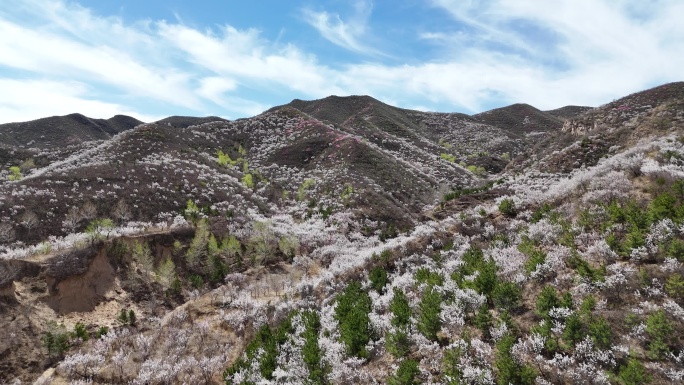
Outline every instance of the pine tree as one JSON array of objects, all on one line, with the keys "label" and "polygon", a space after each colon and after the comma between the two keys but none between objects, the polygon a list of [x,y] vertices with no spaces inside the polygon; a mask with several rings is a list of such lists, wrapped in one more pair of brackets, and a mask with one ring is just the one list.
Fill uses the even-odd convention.
[{"label": "pine tree", "polygon": [[441,327],[441,322],[440,315],[442,298],[438,291],[436,291],[433,287],[429,287],[425,291],[422,297],[419,305],[418,330],[427,338],[434,341],[437,341],[437,334]]},{"label": "pine tree", "polygon": [[363,290],[358,282],[354,281],[348,285],[343,293],[338,296],[335,311],[335,318],[338,320],[342,342],[345,344],[348,354],[357,357],[364,358],[368,355],[365,346],[370,341],[371,335],[371,328],[369,314],[371,310],[371,301],[369,295]]}]

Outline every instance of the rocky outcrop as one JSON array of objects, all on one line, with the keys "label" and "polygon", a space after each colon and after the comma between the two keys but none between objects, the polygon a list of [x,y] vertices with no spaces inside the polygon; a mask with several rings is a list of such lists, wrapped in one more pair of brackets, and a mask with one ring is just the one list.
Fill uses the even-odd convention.
[{"label": "rocky outcrop", "polygon": [[562,132],[566,132],[576,136],[580,136],[584,135],[598,127],[597,121],[571,120],[566,120],[561,128]]}]

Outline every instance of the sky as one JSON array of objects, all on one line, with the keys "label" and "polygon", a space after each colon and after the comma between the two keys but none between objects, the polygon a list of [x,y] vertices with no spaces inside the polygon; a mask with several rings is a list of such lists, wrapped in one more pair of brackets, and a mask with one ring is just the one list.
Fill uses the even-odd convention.
[{"label": "sky", "polygon": [[333,95],[369,95],[388,104],[411,109],[472,114],[515,103],[527,103],[543,110],[570,105],[598,106],[625,95],[665,83],[684,80],[684,0],[337,0],[321,1],[299,0],[190,0],[16,0],[0,2],[0,124],[76,112],[99,119],[125,113],[147,122],[172,115],[219,116],[230,119],[253,116],[273,106],[285,104],[296,98],[310,100]]}]

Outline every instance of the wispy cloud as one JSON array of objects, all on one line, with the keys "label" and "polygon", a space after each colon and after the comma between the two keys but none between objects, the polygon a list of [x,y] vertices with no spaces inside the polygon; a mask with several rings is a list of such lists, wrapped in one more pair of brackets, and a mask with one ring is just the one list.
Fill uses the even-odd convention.
[{"label": "wispy cloud", "polygon": [[362,54],[377,55],[381,54],[380,51],[363,43],[362,40],[367,31],[367,24],[373,7],[371,2],[363,0],[357,0],[353,5],[354,12],[350,17],[348,22],[343,21],[339,14],[325,11],[314,11],[308,8],[302,9],[302,14],[305,21],[314,28],[327,40],[345,49]]}]

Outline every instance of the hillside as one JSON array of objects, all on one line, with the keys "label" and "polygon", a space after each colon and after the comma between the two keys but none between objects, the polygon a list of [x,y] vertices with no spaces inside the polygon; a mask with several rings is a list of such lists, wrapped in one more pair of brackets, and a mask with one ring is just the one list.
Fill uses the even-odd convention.
[{"label": "hillside", "polygon": [[676,82],[637,93],[596,108],[567,107],[545,112],[523,103],[472,116],[403,110],[366,96],[332,97],[314,101],[296,100],[247,119],[173,117],[121,131],[110,138],[36,152],[15,146],[8,150],[8,163],[32,155],[32,164],[3,171],[0,192],[0,319],[9,337],[0,340],[0,382],[148,384],[193,383],[218,384],[585,384],[671,384],[684,377],[684,85]]}]

